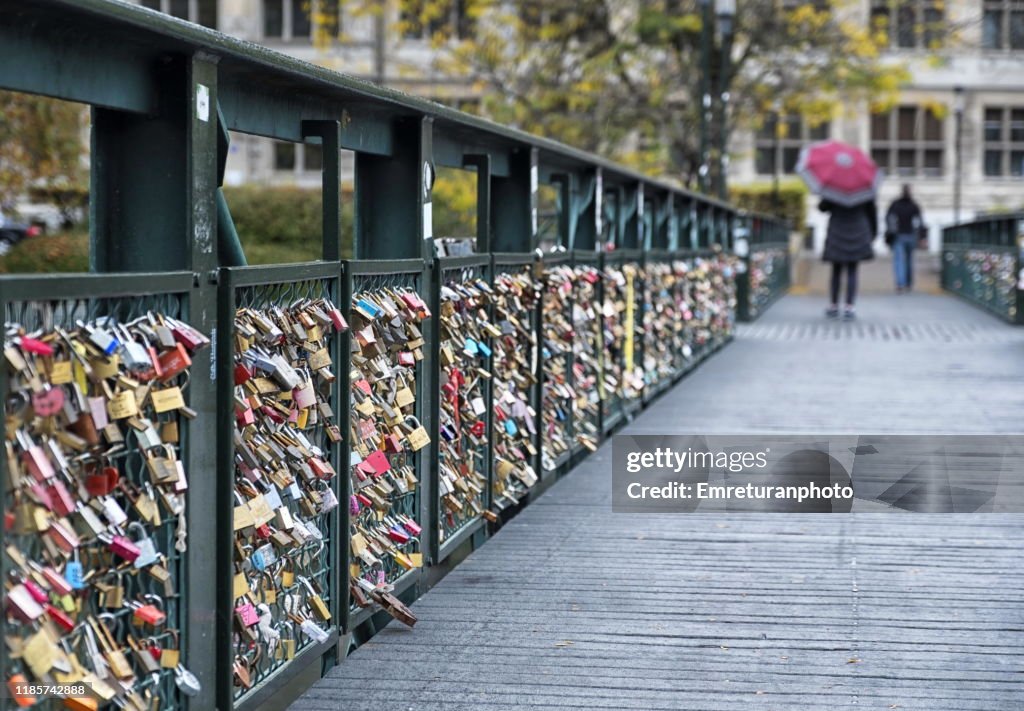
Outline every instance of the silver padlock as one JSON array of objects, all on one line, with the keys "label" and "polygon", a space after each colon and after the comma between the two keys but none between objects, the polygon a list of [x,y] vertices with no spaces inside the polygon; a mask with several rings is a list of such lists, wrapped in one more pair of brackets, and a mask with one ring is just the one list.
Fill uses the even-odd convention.
[{"label": "silver padlock", "polygon": [[302,621],[300,625],[300,629],[304,634],[312,639],[315,643],[320,644],[324,643],[329,638],[329,634],[318,626],[313,620],[307,618]]},{"label": "silver padlock", "polygon": [[180,662],[174,670],[175,678],[175,683],[178,689],[185,695],[191,697],[195,697],[201,693],[202,687],[197,677],[187,669]]},{"label": "silver padlock", "polygon": [[[136,521],[128,524],[127,531],[129,536],[140,551],[138,557],[134,560],[133,564],[136,569],[144,568],[155,563],[160,559],[154,541],[146,533],[145,529],[140,522]],[[132,532],[137,530],[142,534],[137,538],[132,536]]]},{"label": "silver padlock", "polygon": [[100,500],[104,515],[112,526],[120,526],[127,522],[128,517],[118,502],[111,496],[107,495]]},{"label": "silver padlock", "polygon": [[147,350],[142,344],[133,338],[126,327],[120,326],[114,330],[120,337],[121,353],[124,365],[131,371],[142,371],[151,369],[153,365]]},{"label": "silver padlock", "polygon": [[142,450],[148,450],[153,448],[162,446],[164,443],[152,422],[147,419],[141,419],[140,421],[145,428],[141,431],[135,430],[135,437],[139,447]]}]

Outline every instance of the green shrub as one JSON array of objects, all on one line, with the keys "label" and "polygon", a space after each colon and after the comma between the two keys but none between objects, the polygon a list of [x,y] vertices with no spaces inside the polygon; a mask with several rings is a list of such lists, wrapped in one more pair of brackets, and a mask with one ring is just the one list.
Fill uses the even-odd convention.
[{"label": "green shrub", "polygon": [[87,232],[78,231],[51,234],[26,239],[14,246],[8,254],[0,258],[0,273],[12,273],[89,272],[89,237]]},{"label": "green shrub", "polygon": [[806,221],[808,188],[800,181],[789,180],[780,182],[777,198],[772,183],[755,183],[730,186],[730,199],[737,207],[748,210],[778,216],[789,222],[790,228],[794,230],[801,230]]},{"label": "green shrub", "polygon": [[[272,257],[275,261],[295,262],[319,259],[322,253],[322,202],[320,189],[304,188],[292,186],[268,186],[248,185],[224,189],[225,196],[249,264],[267,264]],[[343,201],[343,234],[351,234],[351,200]]]}]

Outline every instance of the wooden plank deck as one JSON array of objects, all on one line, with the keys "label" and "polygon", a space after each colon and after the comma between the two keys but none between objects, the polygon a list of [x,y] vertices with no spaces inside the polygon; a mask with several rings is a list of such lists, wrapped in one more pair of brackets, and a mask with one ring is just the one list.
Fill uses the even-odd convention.
[{"label": "wooden plank deck", "polygon": [[[610,513],[611,447],[607,444],[514,520],[413,606],[421,621],[413,631],[392,624],[334,669],[290,708],[298,710],[641,709],[673,711],[826,709],[1019,710],[1024,706],[1024,515],[631,515]],[[822,328],[819,300],[787,296],[724,350],[639,416],[629,427],[630,432],[1010,433],[1024,431],[1024,334],[949,297],[913,296],[864,298],[857,327],[865,333],[906,325],[910,336],[889,340]]]}]

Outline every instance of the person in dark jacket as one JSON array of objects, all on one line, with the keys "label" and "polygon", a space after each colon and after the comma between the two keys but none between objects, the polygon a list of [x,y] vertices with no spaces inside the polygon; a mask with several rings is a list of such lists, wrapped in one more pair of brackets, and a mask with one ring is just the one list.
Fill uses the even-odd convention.
[{"label": "person in dark jacket", "polygon": [[919,205],[912,199],[909,185],[904,185],[901,197],[891,203],[886,216],[887,243],[892,240],[890,245],[893,252],[893,261],[897,293],[908,291],[912,288],[913,276],[913,256],[923,224],[922,214]]},{"label": "person in dark jacket", "polygon": [[831,303],[825,314],[831,318],[839,317],[839,301],[842,271],[847,271],[846,299],[843,317],[851,321],[855,316],[854,306],[857,288],[857,271],[859,262],[872,259],[874,255],[872,244],[876,236],[877,226],[877,210],[874,200],[848,207],[824,199],[818,208],[830,214],[823,259],[832,263],[831,288]]}]

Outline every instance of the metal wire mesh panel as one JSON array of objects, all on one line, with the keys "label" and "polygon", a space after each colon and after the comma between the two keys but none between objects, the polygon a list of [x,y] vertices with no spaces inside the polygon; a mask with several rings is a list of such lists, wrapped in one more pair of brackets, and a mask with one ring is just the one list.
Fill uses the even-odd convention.
[{"label": "metal wire mesh panel", "polygon": [[441,546],[459,531],[480,519],[487,502],[490,435],[487,416],[491,406],[491,382],[492,339],[501,334],[491,322],[491,301],[493,290],[488,281],[488,265],[480,264],[447,267],[441,259],[437,315],[439,372],[437,465],[439,502],[438,539]]},{"label": "metal wire mesh panel", "polygon": [[542,434],[542,467],[547,471],[554,471],[567,461],[571,453],[572,441],[572,408],[574,396],[571,377],[573,337],[572,312],[572,300],[574,276],[572,268],[565,263],[546,263],[543,276],[541,350],[543,369]]},{"label": "metal wire mesh panel", "polygon": [[[181,462],[188,443],[188,370],[192,355],[210,343],[183,322],[189,275],[164,275],[157,282],[177,281],[175,293],[146,293],[161,288],[141,278],[77,277],[73,288],[88,295],[118,290],[131,296],[55,298],[44,279],[16,281],[4,306],[5,323],[7,454],[3,486],[5,511],[10,513],[3,556],[4,579],[11,584],[5,592],[5,638],[21,641],[22,654],[4,670],[8,678],[19,674],[27,681],[67,684],[86,681],[92,701],[120,699],[164,709],[182,708],[184,696],[174,680],[185,640],[181,634],[186,618],[184,554],[188,544],[185,507],[189,473]],[[100,658],[118,682],[100,680],[107,672],[93,661]],[[72,280],[68,278],[59,290],[66,291]]]},{"label": "metal wire mesh panel", "polygon": [[348,327],[336,305],[338,277],[290,279],[279,273],[266,283],[251,284],[234,288],[234,460],[235,468],[233,604],[236,700],[289,663],[304,648],[325,642],[333,624],[330,609],[336,597],[332,549],[337,543],[338,476],[335,467],[341,434],[334,419],[339,405],[335,386],[338,348],[338,334]]},{"label": "metal wire mesh panel", "polygon": [[669,261],[653,260],[649,258],[644,272],[645,307],[643,318],[644,342],[643,355],[645,386],[648,390],[658,391],[670,384],[677,369],[677,355],[682,347],[681,339],[682,321],[676,303],[676,275]]},{"label": "metal wire mesh panel", "polygon": [[573,389],[575,397],[573,408],[573,434],[575,447],[595,451],[601,438],[601,391],[602,325],[599,317],[601,300],[601,287],[602,275],[596,255],[586,255],[589,259],[587,264],[580,256],[573,268],[573,287],[572,322],[574,335],[573,346]]},{"label": "metal wire mesh panel", "polygon": [[503,265],[495,264],[493,321],[501,334],[493,342],[493,425],[492,510],[501,510],[516,504],[537,482],[537,413],[539,405],[536,373],[538,368],[537,319],[540,286],[533,277],[531,264]]},{"label": "metal wire mesh panel", "polygon": [[352,334],[349,417],[350,457],[349,543],[351,556],[352,608],[371,607],[375,588],[393,584],[422,565],[420,483],[427,474],[427,462],[420,452],[430,444],[430,438],[421,422],[427,400],[422,365],[427,344],[421,326],[431,312],[421,297],[422,270],[366,274],[354,265],[351,275]]},{"label": "metal wire mesh panel", "polygon": [[945,249],[943,256],[943,283],[949,289],[989,310],[999,316],[1010,321],[1017,321],[1017,311],[1018,263],[1013,251],[994,248],[962,248],[958,246]]},{"label": "metal wire mesh panel", "polygon": [[626,281],[620,262],[608,256],[603,270],[602,325],[603,352],[602,357],[602,396],[603,422],[606,430],[615,426],[622,419],[622,398],[625,378],[623,348],[625,341],[625,293]]},{"label": "metal wire mesh panel", "polygon": [[734,277],[736,266],[736,258],[716,251],[695,256],[689,271],[689,300],[692,305],[693,318],[689,323],[691,343],[697,355],[703,357],[728,340],[732,334],[735,320],[736,292]]},{"label": "metal wire mesh panel", "polygon": [[749,318],[754,319],[776,299],[781,295],[788,286],[788,248],[784,245],[777,246],[762,246],[754,248],[751,252],[747,266],[749,283],[749,301],[748,310]]},{"label": "metal wire mesh panel", "polygon": [[694,295],[691,286],[691,277],[690,273],[693,268],[694,259],[691,254],[676,255],[671,265],[675,279],[672,289],[672,297],[677,315],[675,339],[677,344],[674,353],[674,368],[676,373],[688,372],[695,364],[698,347],[695,341],[694,314]]}]

